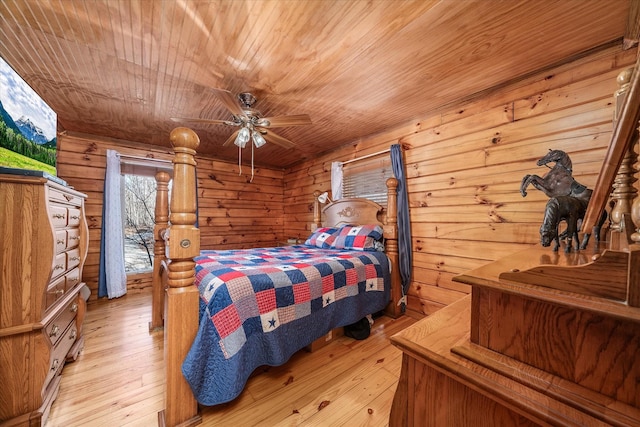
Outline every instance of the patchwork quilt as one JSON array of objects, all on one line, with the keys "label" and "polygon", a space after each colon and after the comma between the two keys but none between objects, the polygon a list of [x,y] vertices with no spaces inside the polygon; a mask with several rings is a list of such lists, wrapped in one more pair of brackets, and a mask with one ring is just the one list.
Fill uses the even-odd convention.
[{"label": "patchwork quilt", "polygon": [[183,364],[182,371],[198,402],[204,405],[213,405],[230,401],[240,394],[249,376],[255,368],[264,365],[276,366],[286,362],[293,354],[334,328],[353,323],[367,315],[382,310],[390,300],[390,284],[389,261],[384,253],[326,249],[303,245],[242,250],[204,251],[196,259],[196,282],[201,296],[199,332]]}]

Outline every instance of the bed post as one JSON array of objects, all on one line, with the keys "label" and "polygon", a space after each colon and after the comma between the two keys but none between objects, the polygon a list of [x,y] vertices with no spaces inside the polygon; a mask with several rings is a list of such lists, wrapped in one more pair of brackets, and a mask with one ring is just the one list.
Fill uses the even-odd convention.
[{"label": "bed post", "polygon": [[399,304],[402,297],[401,286],[402,286],[399,269],[398,237],[397,220],[397,191],[398,181],[394,178],[390,178],[386,181],[387,189],[387,201],[386,218],[384,227],[385,247],[385,251],[390,260],[392,265],[391,278],[391,302],[385,310],[385,314],[395,318],[401,315],[401,308]]},{"label": "bed post", "polygon": [[318,199],[321,193],[317,189],[313,194],[313,222],[311,225],[311,232],[313,232],[322,225],[321,216],[320,202]]},{"label": "bed post", "polygon": [[165,254],[164,233],[168,226],[168,215],[169,211],[168,200],[168,184],[171,176],[166,172],[158,172],[155,177],[157,185],[155,211],[154,242],[154,257],[152,277],[152,316],[149,326],[150,332],[163,328],[164,292],[162,278],[163,264],[165,261]]},{"label": "bed post", "polygon": [[200,230],[195,227],[196,219],[196,195],[195,150],[199,144],[199,138],[190,128],[178,127],[171,132],[170,139],[175,152],[174,162],[174,174],[169,217],[170,225],[166,234],[168,266],[168,286],[166,292],[166,301],[164,347],[166,376],[165,395],[165,410],[158,413],[159,425],[176,426],[192,426],[201,422],[196,401],[188,384],[182,375],[181,366],[196,335],[199,321],[198,316],[199,291],[193,285],[195,277],[195,263],[193,258],[200,254]]}]

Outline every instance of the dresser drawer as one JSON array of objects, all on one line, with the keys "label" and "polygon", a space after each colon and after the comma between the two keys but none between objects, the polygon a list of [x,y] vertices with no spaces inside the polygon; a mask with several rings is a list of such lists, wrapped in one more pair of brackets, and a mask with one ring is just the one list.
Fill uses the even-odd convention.
[{"label": "dresser drawer", "polygon": [[62,276],[52,282],[48,287],[46,292],[45,301],[45,310],[47,310],[61,297],[62,297],[65,291],[65,286],[66,280],[65,276]]},{"label": "dresser drawer", "polygon": [[79,229],[68,229],[70,230],[66,230],[66,236],[67,248],[74,248],[78,246],[80,241],[80,233]]},{"label": "dresser drawer", "polygon": [[45,332],[54,347],[55,347],[69,326],[74,321],[78,308],[77,298],[75,298],[62,308],[54,319],[45,326]]},{"label": "dresser drawer", "polygon": [[50,382],[59,372],[64,364],[66,357],[77,338],[77,329],[75,323],[72,323],[70,327],[66,330],[54,346],[52,350],[49,362],[49,369],[43,385],[42,390],[45,390]]},{"label": "dresser drawer", "polygon": [[68,234],[66,230],[57,230],[55,233],[55,243],[56,253],[59,253],[67,249],[68,245]]},{"label": "dresser drawer", "polygon": [[80,263],[80,253],[79,249],[73,249],[66,252],[67,259],[66,257],[66,268],[69,269],[73,268],[79,265]]},{"label": "dresser drawer", "polygon": [[62,252],[64,253],[57,254],[54,259],[54,262],[52,266],[52,278],[56,278],[62,274],[67,270],[67,252]]},{"label": "dresser drawer", "polygon": [[74,269],[70,271],[65,275],[66,281],[66,290],[68,291],[72,289],[76,284],[80,282],[80,269],[78,268],[74,268]]},{"label": "dresser drawer", "polygon": [[68,211],[66,207],[55,205],[50,205],[49,210],[52,223],[55,228],[62,228],[67,226],[68,216]]},{"label": "dresser drawer", "polygon": [[64,192],[51,188],[49,188],[49,199],[57,202],[61,202],[78,207],[82,205],[82,198],[76,195]]},{"label": "dresser drawer", "polygon": [[68,218],[67,225],[71,227],[80,225],[81,213],[80,209],[69,208],[68,211]]}]

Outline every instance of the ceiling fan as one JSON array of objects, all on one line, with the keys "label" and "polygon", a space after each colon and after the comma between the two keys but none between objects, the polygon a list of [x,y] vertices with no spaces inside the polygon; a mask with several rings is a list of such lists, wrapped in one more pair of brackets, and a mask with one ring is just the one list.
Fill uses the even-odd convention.
[{"label": "ceiling fan", "polygon": [[231,92],[220,89],[210,89],[223,104],[232,114],[232,120],[201,119],[197,118],[171,118],[177,122],[188,122],[206,124],[220,124],[230,126],[239,127],[222,145],[226,146],[232,142],[240,148],[244,148],[249,140],[253,139],[253,144],[257,149],[269,142],[288,149],[296,146],[293,142],[273,132],[270,128],[308,125],[312,124],[310,117],[306,114],[268,117],[262,117],[261,113],[252,107],[257,99],[250,93],[241,93],[237,95],[237,100]]}]

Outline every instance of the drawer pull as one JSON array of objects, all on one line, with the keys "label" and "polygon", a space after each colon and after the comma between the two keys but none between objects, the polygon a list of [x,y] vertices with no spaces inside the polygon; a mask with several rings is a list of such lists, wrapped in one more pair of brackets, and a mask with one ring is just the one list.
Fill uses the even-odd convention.
[{"label": "drawer pull", "polygon": [[78,281],[78,277],[70,277],[69,279],[70,281],[74,281],[74,282]]},{"label": "drawer pull", "polygon": [[64,197],[68,200],[66,201],[71,201],[74,197],[74,196],[66,194],[64,194]]},{"label": "drawer pull", "polygon": [[65,241],[61,239],[58,239],[57,242],[57,244],[65,244]]},{"label": "drawer pull", "polygon": [[78,304],[77,303],[73,303],[70,307],[70,312],[74,313],[77,312],[78,308]]},{"label": "drawer pull", "polygon": [[81,259],[77,256],[73,256],[75,257],[71,257],[70,260],[74,261],[78,261]]},{"label": "drawer pull", "polygon": [[54,337],[58,335],[60,329],[58,325],[54,324],[49,334],[50,337]]},{"label": "drawer pull", "polygon": [[54,270],[63,269],[65,268],[64,265],[58,264],[57,263],[54,267]]},{"label": "drawer pull", "polygon": [[58,368],[60,363],[58,359],[54,359],[53,364],[52,362],[51,370],[54,371]]},{"label": "drawer pull", "polygon": [[77,331],[74,329],[69,336],[70,341],[71,340],[75,340],[77,335]]},{"label": "drawer pull", "polygon": [[70,236],[69,239],[72,240],[78,240],[79,238],[79,236]]},{"label": "drawer pull", "polygon": [[80,218],[80,217],[76,215],[72,215],[71,217],[70,215],[70,218],[75,220]]},{"label": "drawer pull", "polygon": [[63,294],[65,291],[61,289],[56,289],[54,293],[54,294],[58,296]]},{"label": "drawer pull", "polygon": [[65,218],[65,215],[63,214],[55,213],[57,214],[53,214],[53,218],[56,219],[61,219]]}]

